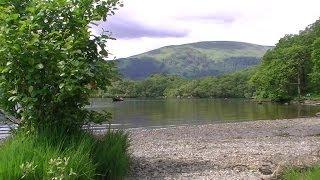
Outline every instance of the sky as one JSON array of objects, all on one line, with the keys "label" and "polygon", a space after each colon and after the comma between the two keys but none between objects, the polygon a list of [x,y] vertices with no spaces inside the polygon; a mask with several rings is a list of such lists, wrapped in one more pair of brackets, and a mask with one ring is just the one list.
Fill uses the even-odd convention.
[{"label": "sky", "polygon": [[238,41],[264,45],[275,45],[281,37],[287,34],[295,34],[320,18],[320,0],[123,0],[124,7],[119,9],[114,16],[109,17],[106,22],[100,22],[99,25],[93,28],[94,34],[101,33],[103,30],[110,31],[117,40],[110,40],[107,44],[108,49],[112,55],[108,58],[118,58],[127,57],[145,52],[161,47],[169,45],[175,45],[203,41]]}]

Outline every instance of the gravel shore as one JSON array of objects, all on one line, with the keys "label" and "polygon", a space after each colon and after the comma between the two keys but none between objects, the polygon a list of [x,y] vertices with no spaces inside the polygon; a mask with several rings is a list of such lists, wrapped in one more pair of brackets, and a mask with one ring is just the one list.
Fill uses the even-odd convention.
[{"label": "gravel shore", "polygon": [[320,118],[277,120],[219,124],[191,126],[183,126],[155,129],[142,128],[129,130],[132,142],[131,151],[133,159],[133,165],[128,179],[229,179],[274,179],[284,168],[292,166],[310,166],[320,161]]}]

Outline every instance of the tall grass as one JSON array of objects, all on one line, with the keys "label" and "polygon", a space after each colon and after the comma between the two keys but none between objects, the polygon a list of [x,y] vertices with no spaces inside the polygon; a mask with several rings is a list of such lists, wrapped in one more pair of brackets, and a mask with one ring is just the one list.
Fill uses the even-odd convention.
[{"label": "tall grass", "polygon": [[113,133],[109,133],[99,140],[95,147],[93,155],[94,155],[94,162],[97,163],[97,171],[100,176],[109,178],[114,179],[125,176],[129,167],[129,162],[130,160],[128,154],[129,141],[128,140],[128,135],[120,131],[118,131]]},{"label": "tall grass", "polygon": [[129,164],[129,156],[127,152],[129,144],[127,134],[120,132],[109,132],[103,137],[96,139],[90,134],[84,132],[80,132],[75,135],[69,136],[65,136],[62,134],[54,134],[46,133],[36,134],[18,133],[0,145],[0,179],[50,179],[54,178],[79,179],[107,178],[118,179],[126,175]]}]

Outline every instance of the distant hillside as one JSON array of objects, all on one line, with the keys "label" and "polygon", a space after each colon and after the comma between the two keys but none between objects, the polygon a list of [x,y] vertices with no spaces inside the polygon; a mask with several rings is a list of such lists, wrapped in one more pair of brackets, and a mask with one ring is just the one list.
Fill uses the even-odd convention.
[{"label": "distant hillside", "polygon": [[206,76],[214,76],[232,72],[256,65],[260,63],[261,58],[268,49],[273,48],[270,46],[264,46],[240,42],[218,41],[210,41],[206,42],[201,42],[181,45],[169,46],[164,47],[138,55],[127,58],[124,58],[116,60],[120,72],[125,78],[134,79],[143,79],[153,74],[166,74],[177,75],[189,78],[196,78]]}]

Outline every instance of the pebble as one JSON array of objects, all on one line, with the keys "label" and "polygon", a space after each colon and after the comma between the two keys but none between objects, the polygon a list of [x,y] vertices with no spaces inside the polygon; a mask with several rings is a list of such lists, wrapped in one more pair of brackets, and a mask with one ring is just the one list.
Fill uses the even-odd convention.
[{"label": "pebble", "polygon": [[[320,157],[317,155],[320,149],[320,143],[318,135],[320,131],[320,119],[316,118],[304,118],[300,119],[276,120],[218,124],[209,125],[187,126],[182,126],[158,129],[143,129],[129,130],[131,142],[132,142],[130,149],[132,156],[133,164],[128,179],[215,179],[259,179],[267,177],[276,173],[277,169],[282,169],[288,166],[309,166],[319,162]],[[284,133],[291,136],[283,136]]]}]

